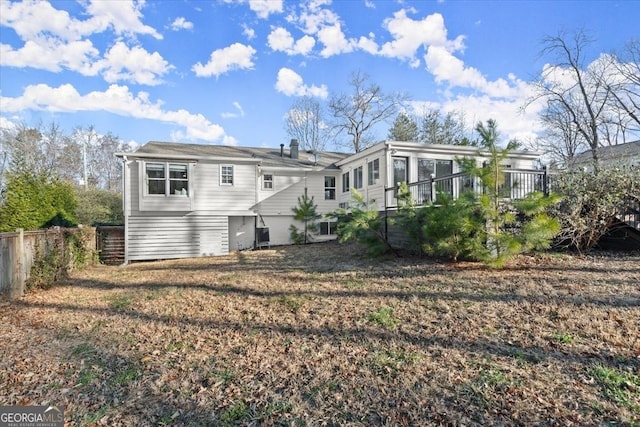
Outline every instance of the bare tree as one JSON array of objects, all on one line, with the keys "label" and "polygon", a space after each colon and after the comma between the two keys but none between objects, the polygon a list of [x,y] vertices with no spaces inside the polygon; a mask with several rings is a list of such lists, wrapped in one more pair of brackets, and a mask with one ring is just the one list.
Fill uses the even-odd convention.
[{"label": "bare tree", "polygon": [[604,121],[604,114],[608,101],[608,95],[598,78],[593,77],[592,73],[585,68],[585,49],[593,42],[584,31],[579,31],[569,36],[564,33],[544,38],[542,56],[552,56],[554,63],[544,68],[543,72],[534,85],[537,90],[536,98],[546,99],[547,106],[543,114],[552,114],[557,111],[569,117],[577,132],[591,150],[594,164],[598,164],[598,149],[600,145],[600,137],[599,128]]},{"label": "bare tree", "polygon": [[590,148],[595,170],[598,171],[598,150],[600,146],[614,145],[625,141],[637,131],[638,106],[640,102],[638,86],[638,58],[637,45],[630,44],[628,56],[632,59],[624,63],[612,55],[602,55],[588,64],[586,60],[586,51],[593,41],[583,30],[569,34],[563,33],[544,39],[544,47],[541,54],[551,59],[551,64],[546,66],[537,80],[533,83],[537,93],[530,102],[543,99],[547,105],[541,114],[541,119],[547,131],[547,145],[553,144],[553,137],[556,141],[555,152],[563,162],[569,161],[580,147]]},{"label": "bare tree", "polygon": [[304,96],[297,99],[287,113],[285,119],[285,123],[287,134],[293,139],[297,139],[301,149],[315,152],[324,151],[326,144],[326,125],[323,120],[323,113],[322,108],[319,102],[313,98],[308,96]]},{"label": "bare tree", "polygon": [[544,127],[544,131],[537,140],[537,147],[554,162],[559,162],[562,166],[570,165],[575,155],[584,150],[585,143],[581,135],[577,130],[571,115],[558,103],[551,103],[540,117]]},{"label": "bare tree", "polygon": [[128,145],[124,143],[116,136],[110,133],[100,135],[92,125],[85,128],[79,127],[75,129],[70,139],[67,150],[70,156],[77,160],[75,171],[76,182],[83,181],[85,188],[98,188],[115,191],[120,191],[120,164],[115,156],[115,152],[123,152],[130,151]]},{"label": "bare tree", "polygon": [[39,175],[58,176],[60,171],[64,168],[64,161],[63,150],[66,143],[66,137],[57,123],[52,122],[47,126],[40,124],[34,127],[21,123],[11,128],[2,129],[1,134],[2,144],[7,161],[12,168],[21,168],[29,170]]},{"label": "bare tree", "polygon": [[96,153],[97,166],[97,170],[99,174],[99,187],[111,191],[120,191],[122,173],[120,160],[115,155],[116,152],[126,152],[130,151],[129,146],[121,141],[118,137],[110,133],[105,134],[98,139],[98,149]]},{"label": "bare tree", "polygon": [[344,133],[350,136],[350,140],[345,145],[351,148],[356,152],[360,152],[375,141],[374,127],[389,120],[394,117],[407,99],[406,95],[401,93],[385,94],[379,85],[369,80],[369,76],[361,71],[357,71],[352,74],[349,82],[352,92],[348,94],[343,93],[331,96],[328,106],[332,119],[332,124],[331,128],[336,137]]},{"label": "bare tree", "polygon": [[602,82],[611,95],[611,105],[614,110],[619,110],[630,119],[629,127],[635,132],[640,131],[640,40],[633,40],[627,43],[623,51],[622,55],[608,55],[607,57],[615,72]]}]

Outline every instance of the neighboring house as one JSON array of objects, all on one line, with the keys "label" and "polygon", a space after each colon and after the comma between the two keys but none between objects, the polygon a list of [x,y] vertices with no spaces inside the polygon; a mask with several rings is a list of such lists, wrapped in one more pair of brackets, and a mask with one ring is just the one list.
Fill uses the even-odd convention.
[{"label": "neighboring house", "polygon": [[[298,198],[304,194],[314,198],[319,214],[328,214],[349,203],[352,188],[357,189],[381,211],[393,204],[394,192],[388,190],[403,181],[412,183],[457,172],[456,157],[475,157],[480,164],[483,160],[475,147],[398,142],[382,142],[355,154],[325,152],[317,154],[299,151],[297,141],[292,140],[289,149],[253,148],[159,142],[149,142],[134,153],[120,153],[124,167],[125,261],[223,255],[235,250],[256,247],[256,231],[268,228],[270,245],[291,244],[289,226],[293,224],[302,229],[302,224],[294,221],[292,209],[298,204]],[[505,167],[531,169],[540,154],[523,151],[511,154]],[[335,239],[335,222],[325,219],[320,221],[319,233],[313,238],[317,241]]]},{"label": "neighboring house", "polygon": [[[640,166],[640,140],[631,142],[598,148],[598,157],[600,166]],[[592,150],[588,150],[575,156],[570,163],[570,167],[580,167],[588,169],[592,168],[593,162]]]}]

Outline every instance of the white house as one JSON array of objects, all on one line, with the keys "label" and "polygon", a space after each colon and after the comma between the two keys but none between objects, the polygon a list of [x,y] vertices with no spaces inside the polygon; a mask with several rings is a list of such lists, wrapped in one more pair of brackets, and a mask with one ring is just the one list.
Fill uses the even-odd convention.
[{"label": "white house", "polygon": [[[289,225],[303,226],[294,220],[292,210],[304,193],[313,198],[319,214],[328,214],[349,203],[351,191],[354,187],[382,211],[394,204],[394,192],[388,190],[401,182],[416,183],[432,177],[437,178],[457,172],[456,157],[474,157],[481,163],[482,157],[474,147],[387,141],[376,144],[356,154],[325,152],[316,154],[298,150],[298,141],[292,140],[289,149],[255,148],[160,142],[150,142],[133,153],[119,153],[124,171],[125,261],[223,255],[235,250],[255,247],[267,229],[269,245],[291,244]],[[530,169],[539,157],[537,153],[523,151],[511,154],[507,167]],[[316,240],[336,239],[334,222],[321,221]],[[452,185],[450,191],[457,193],[459,189]]]}]

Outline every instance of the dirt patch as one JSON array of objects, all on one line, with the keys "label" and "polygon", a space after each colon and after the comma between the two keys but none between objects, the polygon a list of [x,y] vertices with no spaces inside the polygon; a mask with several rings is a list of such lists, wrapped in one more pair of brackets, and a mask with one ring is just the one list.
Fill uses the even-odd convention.
[{"label": "dirt patch", "polygon": [[449,425],[562,425],[635,424],[640,423],[640,255],[547,255],[520,257],[504,270],[492,270],[475,263],[446,264],[418,258],[367,259],[356,246],[332,243],[242,252],[223,257],[139,263],[124,267],[98,266],[76,274],[63,284],[0,306],[0,404],[66,404],[68,425]]}]

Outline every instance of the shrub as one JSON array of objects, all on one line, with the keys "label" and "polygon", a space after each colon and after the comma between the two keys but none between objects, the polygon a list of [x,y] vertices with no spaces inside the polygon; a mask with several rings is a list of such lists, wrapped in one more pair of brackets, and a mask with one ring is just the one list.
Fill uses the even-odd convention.
[{"label": "shrub", "polygon": [[22,228],[26,230],[33,230],[56,224],[75,225],[75,219],[74,215],[77,204],[73,189],[70,184],[44,174],[38,174],[20,168],[7,174],[5,196],[0,209],[0,232],[7,231],[12,231],[18,228]]},{"label": "shrub", "polygon": [[461,258],[478,259],[485,259],[487,256],[484,244],[484,220],[478,211],[474,196],[470,193],[464,194],[457,200],[453,200],[450,195],[439,193],[436,200],[424,209],[424,215],[422,229],[425,241],[422,249],[429,255],[450,257],[454,262]]},{"label": "shrub", "polygon": [[640,198],[640,170],[636,167],[601,167],[597,174],[581,170],[566,171],[555,176],[552,187],[554,191],[562,197],[561,202],[552,209],[551,215],[561,223],[561,230],[559,236],[559,246],[574,249],[580,252],[591,250],[597,243],[617,221],[616,217],[625,209],[625,205],[631,201],[639,202]]},{"label": "shrub", "polygon": [[79,224],[93,225],[98,223],[103,224],[122,224],[124,220],[121,193],[93,188],[91,189],[76,189],[77,206],[75,212],[75,216]]},{"label": "shrub", "polygon": [[340,208],[332,215],[338,218],[337,234],[341,242],[352,240],[363,244],[367,249],[369,255],[374,256],[379,256],[385,253],[394,251],[386,239],[383,231],[382,220],[375,206],[368,205],[363,196],[356,189],[351,189],[352,198],[349,209]]}]

